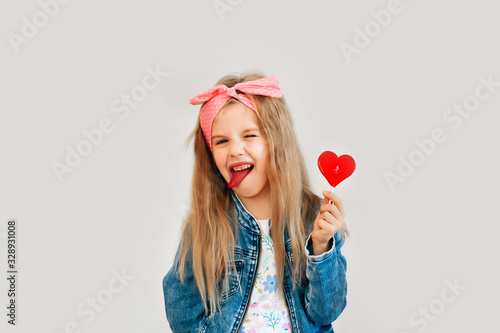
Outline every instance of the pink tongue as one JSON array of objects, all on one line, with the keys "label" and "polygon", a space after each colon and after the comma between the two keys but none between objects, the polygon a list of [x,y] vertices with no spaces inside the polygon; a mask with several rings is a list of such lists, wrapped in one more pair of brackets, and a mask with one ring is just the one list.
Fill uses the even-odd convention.
[{"label": "pink tongue", "polygon": [[253,167],[239,171],[236,171],[232,173],[230,182],[228,184],[228,188],[232,188],[238,185],[247,175],[253,168]]}]

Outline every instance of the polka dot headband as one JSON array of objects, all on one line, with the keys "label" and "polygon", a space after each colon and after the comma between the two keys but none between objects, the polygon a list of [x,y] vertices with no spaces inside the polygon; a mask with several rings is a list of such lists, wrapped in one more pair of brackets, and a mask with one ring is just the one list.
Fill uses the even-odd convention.
[{"label": "polka dot headband", "polygon": [[257,109],[252,101],[248,97],[243,94],[237,93],[236,90],[254,95],[260,95],[280,98],[282,96],[282,92],[279,86],[279,81],[276,74],[270,76],[256,80],[239,83],[230,88],[222,84],[213,87],[201,93],[190,99],[190,104],[195,105],[208,101],[200,111],[200,124],[208,147],[212,152],[212,142],[211,138],[213,121],[218,113],[228,100],[232,97],[237,99],[257,113]]}]

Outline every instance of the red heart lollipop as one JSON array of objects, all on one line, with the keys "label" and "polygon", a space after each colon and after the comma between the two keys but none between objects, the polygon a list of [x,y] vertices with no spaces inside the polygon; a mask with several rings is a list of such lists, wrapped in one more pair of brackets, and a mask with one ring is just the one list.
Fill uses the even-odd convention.
[{"label": "red heart lollipop", "polygon": [[325,151],[319,156],[318,161],[318,166],[321,172],[327,180],[332,187],[334,187],[347,178],[354,172],[355,168],[355,161],[351,156],[347,155],[343,155],[339,157],[334,153],[330,151]]}]

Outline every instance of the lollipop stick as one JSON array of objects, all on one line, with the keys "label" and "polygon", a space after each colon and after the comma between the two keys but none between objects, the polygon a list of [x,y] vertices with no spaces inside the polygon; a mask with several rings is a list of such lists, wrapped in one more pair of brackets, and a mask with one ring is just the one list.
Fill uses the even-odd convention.
[{"label": "lollipop stick", "polygon": [[[333,194],[335,187],[332,187],[331,193],[332,192]],[[330,203],[333,203],[331,202],[333,201],[329,200]]]}]

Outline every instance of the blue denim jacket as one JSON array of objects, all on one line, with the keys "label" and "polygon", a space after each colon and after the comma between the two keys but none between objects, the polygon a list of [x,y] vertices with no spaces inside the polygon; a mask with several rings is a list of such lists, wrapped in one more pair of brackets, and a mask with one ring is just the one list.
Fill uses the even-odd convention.
[{"label": "blue denim jacket", "polygon": [[[186,279],[184,285],[180,282],[177,259],[180,254],[178,248],[174,264],[163,279],[163,287],[165,302],[166,315],[173,333],[238,333],[249,302],[258,265],[261,240],[261,233],[256,219],[247,211],[234,191],[230,189],[235,207],[238,224],[238,237],[234,252],[236,270],[241,280],[241,290],[239,289],[238,280],[233,271],[229,272],[229,290],[222,292],[220,311],[210,316],[205,315],[201,297],[196,286],[189,255],[186,264]],[[305,244],[307,257],[306,277],[293,289],[290,268],[285,264],[284,290],[294,333],[334,332],[331,323],[338,318],[346,306],[347,285],[346,276],[346,261],[341,252],[342,244],[339,231],[335,235],[330,250],[320,255],[313,256],[310,234]],[[288,262],[293,263],[291,244],[285,231],[285,244]],[[232,223],[232,216],[228,207],[229,218]]]}]

